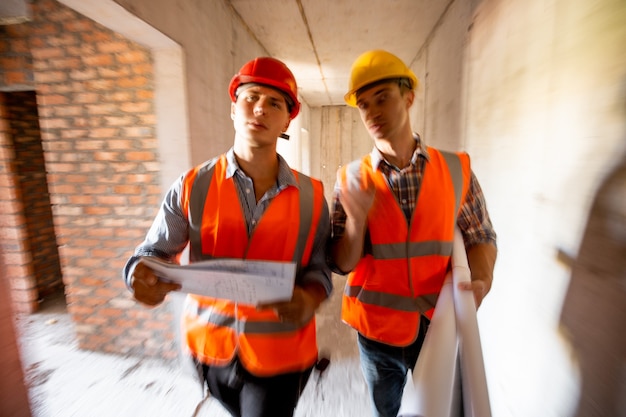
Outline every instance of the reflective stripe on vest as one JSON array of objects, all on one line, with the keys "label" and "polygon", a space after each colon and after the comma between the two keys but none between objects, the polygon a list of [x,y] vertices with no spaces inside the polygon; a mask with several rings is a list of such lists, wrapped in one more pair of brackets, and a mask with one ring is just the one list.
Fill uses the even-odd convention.
[{"label": "reflective stripe on vest", "polygon": [[417,298],[407,297],[380,292],[368,291],[359,286],[346,286],[345,294],[350,297],[357,297],[362,302],[387,308],[409,312],[417,312],[424,313],[435,306],[439,294],[431,294],[423,295]]},{"label": "reflective stripe on vest", "polygon": [[211,307],[205,308],[199,306],[195,299],[189,299],[185,306],[185,312],[190,315],[195,316],[199,322],[206,324],[212,324],[217,326],[230,328],[238,333],[257,334],[265,334],[288,333],[296,331],[301,327],[293,323],[274,322],[264,321],[238,321],[232,316],[221,314]]},{"label": "reflective stripe on vest", "polygon": [[[361,259],[348,278],[342,302],[342,319],[366,337],[393,345],[406,346],[414,340],[419,324],[419,314],[431,316],[441,288],[451,253],[454,228],[462,200],[467,192],[471,172],[467,155],[443,152],[430,148],[431,160],[425,165],[420,192],[411,221],[408,225],[403,213],[382,173],[373,170],[369,155],[346,166],[342,173],[346,181],[363,184],[367,181],[375,183],[377,196],[368,216],[368,226],[371,248]],[[395,226],[391,229],[381,220],[386,218]]]}]

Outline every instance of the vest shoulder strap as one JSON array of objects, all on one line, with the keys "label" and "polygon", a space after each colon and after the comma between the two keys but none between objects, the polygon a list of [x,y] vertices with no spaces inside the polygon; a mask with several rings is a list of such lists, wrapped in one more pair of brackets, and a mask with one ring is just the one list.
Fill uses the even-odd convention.
[{"label": "vest shoulder strap", "polygon": [[[201,256],[201,234],[202,218],[207,195],[215,171],[215,167],[221,158],[214,158],[197,168],[197,173],[191,187],[189,195],[189,205],[188,216],[189,226],[190,254],[194,260],[199,260]],[[199,253],[195,253],[196,249]]]},{"label": "vest shoulder strap", "polygon": [[452,180],[455,196],[455,213],[458,213],[461,205],[461,200],[463,193],[463,186],[464,182],[463,173],[463,169],[460,157],[457,153],[453,152],[438,150],[429,147],[428,149],[429,153],[438,152],[441,154],[446,163]]}]

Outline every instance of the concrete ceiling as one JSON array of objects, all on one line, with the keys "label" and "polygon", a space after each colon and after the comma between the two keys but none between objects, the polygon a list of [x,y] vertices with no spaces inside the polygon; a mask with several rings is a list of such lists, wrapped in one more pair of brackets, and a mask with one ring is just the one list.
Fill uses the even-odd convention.
[{"label": "concrete ceiling", "polygon": [[397,55],[408,64],[412,64],[429,35],[449,6],[455,0],[227,0],[248,28],[270,55],[284,61],[294,73],[298,83],[301,97],[312,107],[344,104],[343,97],[347,89],[351,64],[361,53],[371,49],[385,49]]}]

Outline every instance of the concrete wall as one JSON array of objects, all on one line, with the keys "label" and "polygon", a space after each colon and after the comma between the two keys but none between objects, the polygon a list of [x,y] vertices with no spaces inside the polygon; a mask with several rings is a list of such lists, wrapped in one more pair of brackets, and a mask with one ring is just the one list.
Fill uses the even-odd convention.
[{"label": "concrete wall", "polygon": [[[626,58],[623,53],[626,42],[626,3],[620,0],[584,1],[554,0],[484,0],[475,10],[466,50],[465,89],[463,108],[465,147],[473,157],[473,166],[487,196],[492,219],[499,234],[499,253],[493,289],[479,313],[484,339],[484,348],[494,414],[498,416],[567,416],[576,409],[581,383],[577,364],[578,356],[560,322],[564,296],[570,283],[571,273],[567,263],[558,260],[576,256],[593,194],[606,174],[624,155],[626,127],[624,115],[624,83],[626,79]],[[625,318],[606,316],[607,324]],[[624,388],[624,371],[620,382]]]},{"label": "concrete wall", "polygon": [[464,63],[464,52],[471,14],[470,3],[465,1],[456,1],[450,3],[444,14],[427,39],[411,66],[420,81],[416,94],[416,98],[411,117],[413,129],[419,133],[428,145],[447,150],[463,150],[463,137],[462,102]]},{"label": "concrete wall", "polygon": [[[618,0],[586,1],[486,1],[452,3],[411,65],[420,80],[411,123],[430,145],[446,149],[468,151],[472,157],[473,168],[482,185],[499,238],[499,255],[492,292],[478,311],[494,416],[568,416],[597,399],[580,391],[586,384],[579,368],[580,352],[568,335],[585,331],[561,324],[561,312],[571,276],[570,264],[576,256],[594,191],[610,169],[624,159],[626,127],[624,120],[626,69],[623,47],[626,43],[626,3]],[[314,121],[310,137],[319,139],[319,148],[313,139],[312,174],[324,180],[330,197],[337,167],[370,151],[372,144],[354,108],[328,107],[311,110]],[[601,382],[623,394],[625,385],[624,358],[606,357],[605,366],[621,362],[623,371],[596,373],[619,378]],[[610,343],[612,326],[626,317],[607,317],[606,329],[593,334]],[[600,325],[595,323],[581,323],[581,328]],[[568,306],[569,310],[579,311],[583,306]]]},{"label": "concrete wall", "polygon": [[311,131],[311,142],[312,156],[311,174],[324,182],[326,199],[332,204],[332,192],[337,170],[343,165],[370,152],[373,146],[373,142],[361,121],[358,111],[353,108],[345,106],[327,106],[310,110],[313,121]]}]

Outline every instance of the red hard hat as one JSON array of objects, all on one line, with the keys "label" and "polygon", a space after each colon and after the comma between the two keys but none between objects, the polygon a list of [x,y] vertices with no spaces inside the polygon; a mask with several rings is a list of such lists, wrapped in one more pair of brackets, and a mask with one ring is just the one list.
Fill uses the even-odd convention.
[{"label": "red hard hat", "polygon": [[239,71],[232,79],[229,86],[229,94],[234,103],[236,100],[236,91],[240,85],[248,83],[256,83],[266,85],[278,89],[289,97],[293,103],[290,110],[290,119],[295,118],[299,112],[300,106],[297,95],[297,84],[294,76],[287,66],[282,62],[276,59],[269,57],[258,57],[243,65]]}]

